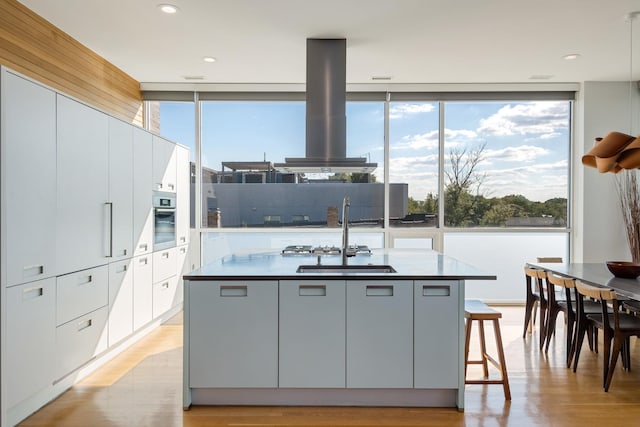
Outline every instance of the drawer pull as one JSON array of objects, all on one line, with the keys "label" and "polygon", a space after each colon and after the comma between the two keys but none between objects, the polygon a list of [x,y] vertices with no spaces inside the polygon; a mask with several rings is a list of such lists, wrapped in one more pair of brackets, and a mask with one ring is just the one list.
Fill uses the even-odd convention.
[{"label": "drawer pull", "polygon": [[93,280],[93,276],[91,275],[87,275],[89,276],[79,278],[79,282],[78,285],[90,284]]},{"label": "drawer pull", "polygon": [[393,286],[385,285],[370,285],[366,287],[366,296],[393,296]]},{"label": "drawer pull", "polygon": [[127,249],[123,249],[122,254],[122,256],[126,256],[127,254]]},{"label": "drawer pull", "polygon": [[88,328],[92,326],[92,319],[88,319],[88,320],[81,321],[77,323],[77,330],[78,332]]},{"label": "drawer pull", "polygon": [[148,247],[148,244],[144,243],[143,243],[139,245],[139,249],[146,251],[147,251]]},{"label": "drawer pull", "polygon": [[161,255],[163,258],[168,259],[169,257],[169,252],[163,252]]},{"label": "drawer pull", "polygon": [[127,265],[123,265],[121,270],[116,273],[122,273],[127,271]]},{"label": "drawer pull", "polygon": [[326,285],[299,285],[299,296],[326,296]]},{"label": "drawer pull", "polygon": [[157,189],[161,190],[163,187],[163,183],[159,182],[161,183],[156,183]]},{"label": "drawer pull", "polygon": [[23,301],[24,301],[36,298],[42,296],[44,292],[44,288],[42,287],[33,287],[31,288],[25,289],[24,288],[22,297]]},{"label": "drawer pull", "polygon": [[171,183],[168,183],[167,186],[170,190],[174,190],[175,188],[175,184]]},{"label": "drawer pull", "polygon": [[247,286],[220,286],[220,297],[248,297],[248,291]]},{"label": "drawer pull", "polygon": [[166,290],[170,289],[169,288],[169,282],[165,282],[161,285],[161,289],[162,288]]},{"label": "drawer pull", "polygon": [[148,259],[145,257],[140,259],[139,258],[139,263],[145,265],[149,264],[148,263]]},{"label": "drawer pull", "polygon": [[423,286],[422,293],[423,296],[435,297],[440,296],[450,296],[450,286]]},{"label": "drawer pull", "polygon": [[181,236],[180,238],[180,242],[185,243],[186,243],[186,238],[185,236]]},{"label": "drawer pull", "polygon": [[186,253],[186,248],[181,248],[180,251],[183,255],[184,254]]},{"label": "drawer pull", "polygon": [[32,266],[27,266],[23,267],[23,277],[28,277],[40,275],[44,273],[44,265],[30,265]]}]

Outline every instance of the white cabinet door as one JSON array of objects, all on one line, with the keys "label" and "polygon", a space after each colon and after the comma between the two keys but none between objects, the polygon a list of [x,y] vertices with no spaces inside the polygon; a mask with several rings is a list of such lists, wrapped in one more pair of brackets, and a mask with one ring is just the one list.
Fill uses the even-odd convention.
[{"label": "white cabinet door", "polygon": [[56,223],[57,269],[59,275],[107,263],[108,248],[107,244],[109,218],[108,195],[108,118],[105,114],[63,96],[57,94],[57,214]]},{"label": "white cabinet door", "polygon": [[178,277],[175,275],[153,284],[152,295],[152,312],[153,318],[157,318],[178,304]]},{"label": "white cabinet door", "polygon": [[116,119],[109,117],[109,200],[111,212],[110,245],[111,261],[129,258],[133,255],[133,134],[133,126]]},{"label": "white cabinet door", "polygon": [[167,279],[177,274],[178,265],[177,260],[177,248],[173,247],[165,250],[158,251],[153,253],[153,282],[156,283]]},{"label": "white cabinet door", "polygon": [[414,376],[416,388],[458,388],[458,383],[461,364],[461,357],[459,341],[462,331],[461,326],[463,321],[459,308],[459,285],[457,281],[416,281],[414,292],[414,329],[415,333]]},{"label": "white cabinet door", "polygon": [[183,276],[191,271],[190,261],[189,256],[189,245],[182,245],[177,248],[177,282],[176,299],[176,303],[183,303],[184,287],[184,283]]},{"label": "white cabinet door", "polygon": [[177,171],[176,170],[177,165],[175,144],[160,137],[153,135],[153,188],[157,191],[172,192],[176,192],[177,187],[176,182]]},{"label": "white cabinet door", "polygon": [[151,254],[138,256],[133,259],[133,329],[137,330],[151,321],[153,317],[152,309],[153,295],[153,281],[152,276],[153,270]]},{"label": "white cabinet door", "polygon": [[6,299],[7,314],[6,321],[6,347],[3,347],[3,356],[6,355],[6,377],[7,407],[10,408],[32,395],[45,388],[50,387],[54,379],[54,360],[50,356],[55,346],[55,277],[9,288],[6,293]]},{"label": "white cabinet door", "polygon": [[225,282],[191,281],[189,285],[190,305],[189,319],[190,335],[190,361],[189,382],[191,387],[278,387],[278,281]]},{"label": "white cabinet door", "polygon": [[279,281],[279,387],[324,388],[345,388],[345,333],[346,329],[345,318],[345,281],[340,280],[324,281]]},{"label": "white cabinet door", "polygon": [[177,200],[176,223],[176,236],[177,246],[189,243],[190,223],[190,202],[191,180],[191,171],[189,155],[189,150],[180,146],[176,146],[177,172],[177,192],[176,196]]},{"label": "white cabinet door", "polygon": [[130,259],[119,261],[109,264],[109,306],[108,329],[108,344],[110,347],[133,333],[133,265],[134,259]]},{"label": "white cabinet door", "polygon": [[108,305],[108,265],[98,267],[56,277],[56,325],[60,325],[79,317],[87,313]]},{"label": "white cabinet door", "polygon": [[59,379],[65,376],[89,361],[94,357],[106,350],[108,341],[107,332],[107,327],[108,307],[105,306],[100,309],[86,314],[82,316],[56,328],[55,359],[56,364],[55,369],[55,378]]},{"label": "white cabinet door", "polygon": [[152,198],[153,184],[152,135],[141,129],[133,128],[133,162],[134,166],[133,185],[133,233],[134,255],[150,254],[153,250],[153,217]]},{"label": "white cabinet door", "polygon": [[55,209],[56,203],[56,106],[55,93],[36,84],[3,70],[1,87],[2,137],[2,159],[4,200],[2,202],[5,215],[3,230],[6,241],[6,282],[9,286],[56,275]]},{"label": "white cabinet door", "polygon": [[380,280],[382,281],[347,281],[347,388],[413,388],[413,281],[404,281]]}]

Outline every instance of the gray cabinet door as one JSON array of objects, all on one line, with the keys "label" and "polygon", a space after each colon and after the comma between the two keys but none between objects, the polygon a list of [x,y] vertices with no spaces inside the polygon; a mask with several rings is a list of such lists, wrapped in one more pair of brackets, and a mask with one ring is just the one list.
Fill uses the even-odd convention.
[{"label": "gray cabinet door", "polygon": [[413,388],[413,282],[388,280],[372,281],[353,281],[347,281],[347,388]]},{"label": "gray cabinet door", "polygon": [[3,237],[6,241],[6,277],[8,286],[54,276],[56,272],[55,210],[56,202],[56,101],[54,92],[4,70],[2,74],[2,145],[3,190],[5,194],[2,201],[4,212]]},{"label": "gray cabinet door", "polygon": [[105,264],[108,259],[109,214],[108,197],[108,116],[94,109],[61,95],[57,95],[57,221],[56,234],[58,274],[63,274]]},{"label": "gray cabinet door", "polygon": [[279,387],[328,388],[345,388],[345,355],[346,307],[345,280],[321,281],[296,281],[280,281],[280,319],[279,354]]},{"label": "gray cabinet door", "polygon": [[133,162],[134,166],[133,185],[133,236],[134,254],[139,255],[150,254],[153,250],[153,220],[152,197],[153,186],[152,171],[153,166],[152,153],[152,135],[144,130],[133,128]]},{"label": "gray cabinet door", "polygon": [[189,283],[190,371],[190,387],[265,387],[272,388],[278,386],[278,281],[221,282],[193,281]]},{"label": "gray cabinet door", "polygon": [[109,200],[111,204],[111,240],[110,245],[111,261],[129,258],[133,257],[133,127],[119,120],[109,117]]},{"label": "gray cabinet door", "polygon": [[415,346],[414,374],[416,388],[458,388],[459,375],[461,366],[460,337],[463,336],[461,328],[462,317],[459,308],[459,283],[455,281],[416,281],[414,290],[415,338],[414,342]]}]

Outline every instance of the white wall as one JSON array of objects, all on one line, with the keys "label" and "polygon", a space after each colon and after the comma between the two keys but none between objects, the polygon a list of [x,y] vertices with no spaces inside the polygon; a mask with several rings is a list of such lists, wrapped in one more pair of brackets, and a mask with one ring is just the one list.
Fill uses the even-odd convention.
[{"label": "white wall", "polygon": [[[593,168],[584,167],[581,162],[582,155],[593,147],[595,138],[604,136],[612,130],[636,135],[638,127],[638,91],[635,82],[630,89],[629,82],[585,82],[578,105],[576,121],[576,134],[574,156],[574,211],[573,262],[600,262],[608,260],[630,260],[629,250],[625,239],[615,186],[615,175],[610,173],[604,174],[599,173]],[[630,106],[630,93],[633,98]]]}]

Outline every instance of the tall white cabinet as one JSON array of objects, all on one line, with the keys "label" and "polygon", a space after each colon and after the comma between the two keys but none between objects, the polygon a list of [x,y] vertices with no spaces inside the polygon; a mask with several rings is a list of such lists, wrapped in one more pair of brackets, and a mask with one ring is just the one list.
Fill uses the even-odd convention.
[{"label": "tall white cabinet", "polygon": [[3,115],[1,130],[3,134],[2,157],[2,207],[5,220],[12,227],[3,227],[2,232],[6,246],[6,263],[2,267],[2,274],[6,276],[5,284],[9,286],[46,277],[56,276],[56,161],[56,104],[56,92],[8,72],[1,73],[2,103],[0,107]]},{"label": "tall white cabinet", "polygon": [[[178,294],[178,253],[183,264],[188,252],[188,213],[180,211],[188,208],[189,151],[181,146],[178,157],[175,144],[66,96],[0,66],[1,205],[0,309],[2,359],[0,406],[0,423],[14,425],[61,393],[106,358],[122,350],[169,316],[179,311],[182,298]],[[172,255],[167,260],[158,253],[161,276],[158,290],[154,289],[153,250],[153,207],[154,175],[165,190],[175,192],[181,202],[177,214],[183,226],[181,246],[164,249]]]},{"label": "tall white cabinet", "polygon": [[80,270],[107,263],[109,254],[110,212],[108,188],[108,159],[109,155],[108,134],[109,119],[106,114],[59,94],[57,100],[57,182],[58,186],[57,199],[56,245],[57,249],[57,274]]}]

